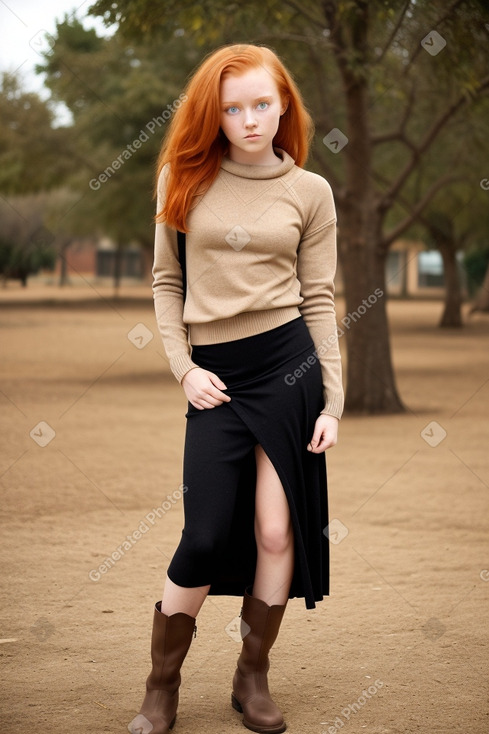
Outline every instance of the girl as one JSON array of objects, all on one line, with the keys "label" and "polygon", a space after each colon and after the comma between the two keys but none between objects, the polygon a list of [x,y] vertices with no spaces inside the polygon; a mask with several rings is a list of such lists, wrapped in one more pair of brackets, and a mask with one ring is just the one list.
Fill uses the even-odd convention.
[{"label": "girl", "polygon": [[[270,696],[267,683],[268,654],[277,636],[288,598],[303,597],[308,609],[329,593],[325,450],[335,444],[343,400],[333,287],[336,264],[335,210],[330,186],[322,177],[302,169],[312,134],[312,123],[294,81],[275,54],[264,46],[230,45],[219,49],[206,58],[187,86],[184,101],[175,114],[159,160],[157,186],[158,195],[153,287],[156,317],[173,374],[182,386],[188,401],[183,473],[185,522],[181,540],[168,569],[162,600],[155,607],[152,640],[152,667],[142,708],[128,728],[134,734],[167,734],[175,723],[181,666],[189,648],[197,615],[207,594],[244,595],[241,628],[243,643],[232,685],[232,706],[243,715],[243,724],[253,731],[274,734],[285,731],[284,718]],[[177,242],[177,231],[186,232],[186,297]]]}]

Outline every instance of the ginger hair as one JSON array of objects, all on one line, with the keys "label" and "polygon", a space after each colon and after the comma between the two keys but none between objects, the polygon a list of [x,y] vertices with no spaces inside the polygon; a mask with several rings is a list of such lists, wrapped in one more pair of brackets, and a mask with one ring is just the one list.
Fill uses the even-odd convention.
[{"label": "ginger hair", "polygon": [[276,54],[268,47],[249,44],[235,44],[222,47],[208,55],[190,79],[181,98],[184,100],[174,114],[160,152],[157,164],[157,186],[163,167],[167,165],[166,194],[163,209],[155,215],[157,221],[184,232],[188,231],[186,220],[195,196],[205,193],[219,172],[222,159],[228,148],[228,142],[220,126],[221,107],[220,102],[220,87],[223,76],[227,74],[239,75],[261,66],[270,71],[276,83],[282,103],[287,103],[287,108],[281,117],[273,145],[286,151],[300,168],[306,162],[313,133],[313,122],[305,107],[299,90],[292,77]]}]

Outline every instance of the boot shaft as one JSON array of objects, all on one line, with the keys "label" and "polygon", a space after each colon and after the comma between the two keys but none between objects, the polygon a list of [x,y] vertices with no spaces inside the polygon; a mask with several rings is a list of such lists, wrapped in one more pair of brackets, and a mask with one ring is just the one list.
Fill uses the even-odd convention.
[{"label": "boot shaft", "polygon": [[268,655],[278,635],[287,604],[268,606],[264,601],[252,596],[246,591],[244,596],[241,617],[241,630],[243,645],[238,664],[242,670],[248,669],[259,672],[268,670],[269,664]]},{"label": "boot shaft", "polygon": [[161,601],[155,605],[151,646],[152,669],[147,681],[148,689],[172,690],[177,688],[180,684],[180,669],[189,649],[192,637],[196,635],[196,629],[195,618],[183,613],[178,613],[168,616],[160,611]]}]

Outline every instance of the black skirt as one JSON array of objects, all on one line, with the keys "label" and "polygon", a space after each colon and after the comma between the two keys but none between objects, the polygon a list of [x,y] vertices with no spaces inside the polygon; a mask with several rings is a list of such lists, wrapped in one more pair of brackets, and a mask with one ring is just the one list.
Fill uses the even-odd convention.
[{"label": "black skirt", "polygon": [[289,598],[303,597],[307,608],[313,608],[329,591],[329,548],[325,530],[328,524],[327,484],[325,454],[312,454],[306,448],[313,434],[315,422],[324,404],[320,363],[311,337],[304,320],[300,317],[283,325],[260,334],[224,343],[192,347],[192,360],[199,366],[215,373],[225,382],[231,401],[212,409],[200,410],[188,403],[183,472],[185,525],[180,543],[168,569],[168,576],[179,585],[189,587],[210,585],[210,594],[242,595],[246,587],[253,584],[257,555],[254,531],[254,505],[256,481],[255,445],[260,444],[275,467],[288,501],[294,534],[295,564]]}]

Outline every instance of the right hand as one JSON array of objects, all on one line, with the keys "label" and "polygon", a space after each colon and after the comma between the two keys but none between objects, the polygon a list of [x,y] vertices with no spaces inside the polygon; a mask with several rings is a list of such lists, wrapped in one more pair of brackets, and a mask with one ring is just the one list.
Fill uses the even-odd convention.
[{"label": "right hand", "polygon": [[230,396],[227,395],[221,391],[227,388],[223,381],[214,373],[198,367],[190,370],[184,375],[181,384],[190,403],[196,408],[200,410],[213,408],[231,400]]}]

